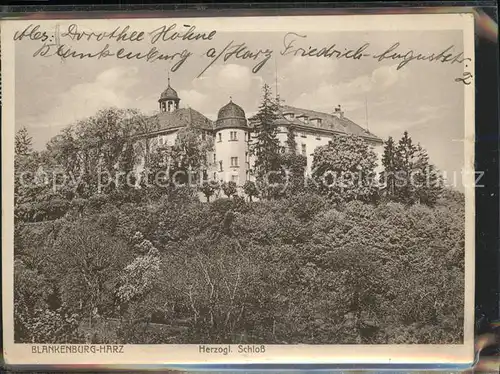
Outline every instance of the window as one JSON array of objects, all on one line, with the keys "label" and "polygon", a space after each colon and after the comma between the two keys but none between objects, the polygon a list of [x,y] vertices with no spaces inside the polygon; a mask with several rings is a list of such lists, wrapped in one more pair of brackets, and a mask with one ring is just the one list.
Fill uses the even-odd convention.
[{"label": "window", "polygon": [[159,144],[162,145],[164,144],[164,140],[163,137],[160,136],[159,139]]},{"label": "window", "polygon": [[216,164],[216,155],[214,152],[213,159],[213,163]]},{"label": "window", "polygon": [[231,131],[230,134],[230,140],[233,141],[237,141],[237,132],[235,131]]},{"label": "window", "polygon": [[237,167],[238,165],[238,157],[231,157],[231,166],[233,167]]},{"label": "window", "polygon": [[205,141],[206,139],[206,134],[203,130],[202,135],[202,140]]},{"label": "window", "polygon": [[232,174],[231,179],[233,182],[237,182],[238,180],[238,176],[237,175],[233,175]]},{"label": "window", "polygon": [[249,162],[248,152],[245,152],[245,161],[248,162]]},{"label": "window", "polygon": [[213,175],[213,179],[216,180],[217,180],[217,172],[214,172]]},{"label": "window", "polygon": [[221,142],[222,140],[222,135],[220,132],[218,135],[218,141]]},{"label": "window", "polygon": [[302,154],[303,156],[307,156],[306,148],[306,144],[302,144]]},{"label": "window", "polygon": [[219,171],[222,172],[223,170],[223,162],[221,161],[219,161]]}]

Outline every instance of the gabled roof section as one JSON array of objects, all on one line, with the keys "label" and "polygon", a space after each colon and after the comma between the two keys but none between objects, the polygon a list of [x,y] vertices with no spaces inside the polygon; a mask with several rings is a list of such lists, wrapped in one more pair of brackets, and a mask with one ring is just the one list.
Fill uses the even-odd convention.
[{"label": "gabled roof section", "polygon": [[215,124],[209,119],[196,110],[189,108],[181,108],[171,112],[160,112],[148,118],[145,131],[135,134],[138,136],[161,132],[184,127],[190,127],[207,130],[213,130]]},{"label": "gabled roof section", "polygon": [[[369,140],[379,143],[384,142],[380,138],[363,128],[359,125],[344,116],[325,113],[306,109],[298,108],[286,105],[282,105],[279,119],[274,123],[277,125],[294,125],[300,128],[307,128],[313,130],[315,129],[324,131],[357,135]],[[319,119],[322,121],[310,121],[306,122],[298,118],[305,116],[311,119]],[[285,115],[294,113],[294,118],[286,118]]]}]

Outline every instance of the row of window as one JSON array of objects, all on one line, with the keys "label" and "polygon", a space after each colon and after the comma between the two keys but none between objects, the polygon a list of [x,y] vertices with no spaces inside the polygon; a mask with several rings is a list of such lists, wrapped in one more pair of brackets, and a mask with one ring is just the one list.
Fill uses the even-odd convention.
[{"label": "row of window", "polygon": [[[233,167],[239,167],[239,162],[238,157],[231,157],[230,160],[230,166]],[[219,171],[223,172],[223,161],[219,161]],[[215,158],[216,156],[214,154],[214,164],[215,162]]]},{"label": "row of window", "polygon": [[[231,181],[236,182],[237,184],[238,180],[238,175],[231,175]],[[215,180],[219,179],[217,177],[217,172],[214,172],[213,175],[213,179]]]},{"label": "row of window", "polygon": [[[229,141],[238,141],[237,131],[230,131],[230,137]],[[218,142],[222,142],[222,133],[219,132],[217,136],[218,136]],[[246,134],[245,135],[245,141],[248,141]]]},{"label": "row of window", "polygon": [[[307,138],[307,134],[305,133],[297,133],[296,135],[295,133],[295,137],[299,137],[299,136],[303,138]],[[317,135],[315,137],[316,140],[320,140],[322,139],[321,136]]]},{"label": "row of window", "polygon": [[[230,137],[229,141],[238,141],[237,132],[235,131],[230,131]],[[304,133],[298,133],[294,135],[297,137],[307,138],[307,135]],[[160,136],[159,139],[159,144],[162,145],[166,144],[164,138]],[[202,140],[206,140],[207,134],[206,132],[202,132]],[[218,133],[218,142],[222,142],[222,133]],[[250,137],[249,135],[248,138],[246,133],[245,136],[245,141],[249,141]],[[316,140],[321,140],[321,136],[316,136]]]},{"label": "row of window", "polygon": [[[231,157],[231,166],[239,166],[238,161],[238,157]],[[217,162],[216,155],[215,153],[213,156],[213,163],[215,164]],[[245,152],[246,163],[247,161],[248,163],[248,152]],[[222,161],[219,161],[219,163],[222,163]]]},{"label": "row of window", "polygon": [[[239,161],[238,157],[231,157],[230,160],[230,166],[233,167],[239,167]],[[307,157],[307,149],[306,144],[301,144],[301,151],[302,155]],[[223,171],[223,161],[219,161],[219,171]],[[247,160],[246,160],[248,163],[248,152],[246,152],[246,156]],[[216,156],[214,153],[214,163],[216,163]],[[283,152],[285,150],[284,146],[283,148]]]},{"label": "row of window", "polygon": [[[235,167],[239,166],[238,161],[238,157],[231,157],[231,167]],[[307,156],[307,151],[306,144],[301,144],[301,151],[302,155]],[[214,165],[217,162],[216,158],[216,154],[214,154],[213,157],[213,161]],[[248,161],[248,152],[245,153],[246,159],[247,163]],[[222,170],[222,161],[219,161],[221,172]],[[159,142],[161,143],[159,144],[163,144],[163,138],[160,138]],[[283,147],[281,152],[285,152],[285,147]]]},{"label": "row of window", "polygon": [[291,120],[295,118],[296,118],[306,123],[309,123],[310,121],[319,125],[322,123],[322,119],[321,118],[313,117],[315,118],[310,118],[306,115],[303,115],[303,114],[295,116],[295,114],[293,113],[285,113],[284,115],[286,119]]}]

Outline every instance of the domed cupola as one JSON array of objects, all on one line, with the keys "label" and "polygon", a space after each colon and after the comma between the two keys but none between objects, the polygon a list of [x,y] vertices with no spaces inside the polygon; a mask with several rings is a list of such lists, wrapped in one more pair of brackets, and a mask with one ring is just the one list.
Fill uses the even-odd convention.
[{"label": "domed cupola", "polygon": [[160,107],[160,111],[165,112],[171,112],[179,108],[180,99],[175,89],[170,86],[170,78],[168,78],[168,87],[162,92],[158,101]]},{"label": "domed cupola", "polygon": [[218,117],[214,126],[218,129],[225,128],[236,128],[247,127],[247,121],[244,110],[230,99],[230,102],[221,108],[218,113]]}]

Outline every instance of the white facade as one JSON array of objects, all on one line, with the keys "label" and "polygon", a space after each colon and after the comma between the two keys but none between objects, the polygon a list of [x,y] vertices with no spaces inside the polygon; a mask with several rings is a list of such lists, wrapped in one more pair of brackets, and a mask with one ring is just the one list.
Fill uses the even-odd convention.
[{"label": "white facade", "polygon": [[247,163],[248,151],[249,153],[247,138],[249,132],[238,128],[228,128],[215,131],[214,146],[215,152],[212,157],[216,168],[213,172],[213,178],[224,181],[233,181],[242,186],[247,179],[249,171],[249,164]]}]

